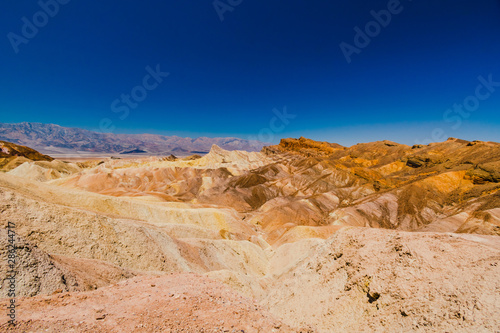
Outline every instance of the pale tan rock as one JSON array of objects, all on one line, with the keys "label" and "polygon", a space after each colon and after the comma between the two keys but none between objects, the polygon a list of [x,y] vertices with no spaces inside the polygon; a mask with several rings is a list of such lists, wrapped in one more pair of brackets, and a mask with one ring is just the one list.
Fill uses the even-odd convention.
[{"label": "pale tan rock", "polygon": [[[58,161],[29,162],[7,173],[0,173],[0,225],[13,221],[24,248],[20,268],[24,273],[19,289],[26,295],[71,291],[63,297],[56,296],[21,300],[21,310],[31,315],[22,318],[19,330],[78,331],[192,331],[242,328],[246,331],[390,332],[411,331],[489,332],[499,328],[500,190],[496,175],[500,152],[500,144],[451,139],[442,143],[411,147],[388,141],[381,141],[347,147],[300,138],[283,140],[278,146],[268,147],[259,153],[229,152],[214,146],[208,155],[181,159],[156,157],[103,160],[76,166]],[[154,295],[148,292],[161,285],[161,293]],[[217,280],[232,288],[230,292],[212,280]],[[19,161],[8,160],[4,166],[14,167]],[[267,309],[279,319],[268,321]],[[152,279],[149,274],[175,274]],[[255,299],[250,304],[235,293]],[[193,271],[201,276],[177,274]],[[134,279],[115,284],[134,275],[141,275]],[[187,290],[187,294],[164,291]],[[98,287],[94,293],[80,292]],[[207,297],[207,289],[217,297]]]}]

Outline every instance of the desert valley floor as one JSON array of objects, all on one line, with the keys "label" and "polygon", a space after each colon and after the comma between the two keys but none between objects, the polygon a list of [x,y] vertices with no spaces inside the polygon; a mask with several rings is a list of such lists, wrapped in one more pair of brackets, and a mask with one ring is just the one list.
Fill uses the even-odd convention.
[{"label": "desert valley floor", "polygon": [[[487,332],[500,332],[500,143],[451,139],[444,142],[411,146],[385,141],[346,146],[302,139],[283,139],[279,145],[264,147],[261,152],[228,151],[214,145],[208,155],[180,158],[173,156],[65,162],[7,142],[0,142],[0,257],[7,258],[8,222],[15,224],[17,326],[8,326],[7,310],[0,320],[0,331],[29,332]],[[0,260],[0,306],[5,310],[8,304],[7,259]]]}]

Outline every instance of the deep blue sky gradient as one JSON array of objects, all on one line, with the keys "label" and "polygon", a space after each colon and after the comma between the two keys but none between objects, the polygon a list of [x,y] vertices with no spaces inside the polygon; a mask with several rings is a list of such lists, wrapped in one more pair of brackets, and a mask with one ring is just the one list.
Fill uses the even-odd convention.
[{"label": "deep blue sky gradient", "polygon": [[[0,6],[0,122],[43,122],[96,130],[102,118],[110,118],[117,133],[155,133],[191,136],[256,136],[273,118],[273,109],[287,107],[288,112],[297,115],[280,133],[274,133],[273,140],[289,136],[303,136],[345,144],[386,139],[410,144],[431,139],[434,128],[441,128],[444,136],[500,141],[500,88],[457,128],[443,120],[443,113],[455,103],[459,103],[472,94],[479,83],[476,77],[492,75],[494,81],[500,82],[500,1],[496,0],[401,0],[403,9],[360,54],[353,54],[351,64],[347,63],[338,45],[343,41],[353,44],[355,26],[362,27],[373,19],[369,11],[387,9],[387,1],[370,0],[334,1],[323,0],[257,1],[244,0],[220,21],[211,1],[131,0],[86,1],[70,0],[27,45],[21,44],[16,55],[7,37],[8,32],[20,34],[24,15],[30,20],[40,8],[36,1],[5,0]],[[124,120],[111,111],[111,102],[141,83],[146,72],[145,67],[158,65],[170,75]]]}]

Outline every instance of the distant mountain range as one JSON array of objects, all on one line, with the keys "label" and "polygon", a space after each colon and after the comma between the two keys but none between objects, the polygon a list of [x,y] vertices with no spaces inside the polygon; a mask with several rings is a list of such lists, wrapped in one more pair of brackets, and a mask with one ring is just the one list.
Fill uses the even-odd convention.
[{"label": "distant mountain range", "polygon": [[184,155],[189,154],[198,154],[208,152],[213,144],[228,150],[260,151],[265,144],[258,141],[253,141],[230,137],[212,138],[205,137],[193,138],[185,138],[177,136],[168,136],[149,134],[122,134],[100,133],[78,128],[68,128],[53,124],[23,122],[15,124],[0,123],[0,140],[8,141],[16,144],[28,146],[39,151],[44,154],[70,154],[79,152],[111,154],[124,154],[137,153],[157,155],[168,154]]}]

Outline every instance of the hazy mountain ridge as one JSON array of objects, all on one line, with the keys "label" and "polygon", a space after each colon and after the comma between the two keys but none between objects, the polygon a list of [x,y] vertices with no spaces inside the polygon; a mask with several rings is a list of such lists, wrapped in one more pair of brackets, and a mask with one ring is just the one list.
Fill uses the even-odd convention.
[{"label": "hazy mountain ridge", "polygon": [[136,150],[143,150],[150,154],[165,154],[175,152],[199,152],[208,152],[213,144],[228,150],[237,150],[258,151],[265,145],[261,142],[229,137],[210,138],[206,137],[190,138],[185,138],[177,136],[167,136],[151,134],[122,134],[100,133],[78,128],[69,128],[51,124],[22,122],[24,123],[12,124],[0,123],[0,139],[21,145],[25,145],[46,154],[61,152],[68,153],[80,151],[98,153],[119,153]]}]

